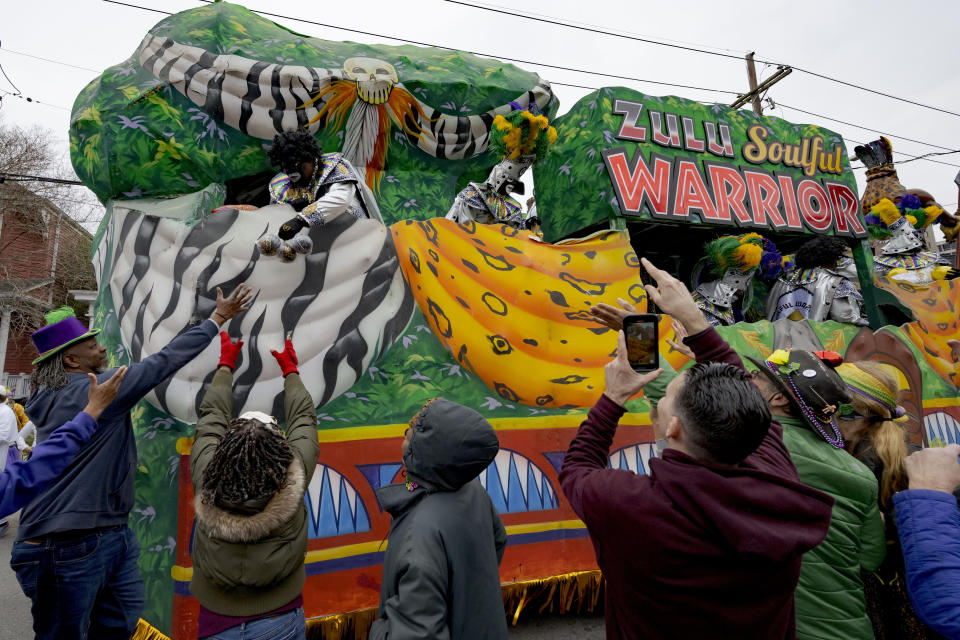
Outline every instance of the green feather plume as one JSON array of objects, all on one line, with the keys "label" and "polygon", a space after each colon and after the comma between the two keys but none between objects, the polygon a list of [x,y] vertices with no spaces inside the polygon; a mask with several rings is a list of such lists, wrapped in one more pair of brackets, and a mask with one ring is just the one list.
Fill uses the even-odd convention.
[{"label": "green feather plume", "polygon": [[56,323],[61,321],[68,317],[75,317],[75,310],[69,306],[62,306],[45,314],[45,320],[48,325]]}]

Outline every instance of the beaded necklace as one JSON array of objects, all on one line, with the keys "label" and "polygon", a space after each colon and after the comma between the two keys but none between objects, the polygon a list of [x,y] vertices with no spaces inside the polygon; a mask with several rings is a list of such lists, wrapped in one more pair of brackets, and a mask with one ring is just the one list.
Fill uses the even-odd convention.
[{"label": "beaded necklace", "polygon": [[[817,430],[826,442],[837,448],[843,448],[844,444],[843,437],[837,426],[834,417],[827,421],[820,419],[811,408],[810,409],[800,394],[799,390],[790,376],[785,376],[781,377],[775,367],[768,361],[764,362],[770,370],[778,377],[782,380],[785,377],[793,390],[795,398],[802,411],[809,421]],[[829,436],[822,426],[819,426],[823,423],[829,424],[835,437]]]}]

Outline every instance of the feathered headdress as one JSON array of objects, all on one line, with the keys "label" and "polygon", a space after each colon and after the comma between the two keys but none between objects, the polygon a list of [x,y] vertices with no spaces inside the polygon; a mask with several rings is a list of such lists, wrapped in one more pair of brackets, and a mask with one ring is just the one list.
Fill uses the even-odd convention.
[{"label": "feathered headdress", "polygon": [[534,161],[541,161],[546,155],[550,146],[556,141],[557,135],[556,129],[550,125],[546,115],[532,113],[530,110],[516,110],[505,116],[499,115],[494,118],[489,147],[503,159],[518,160],[523,157],[534,156]]},{"label": "feathered headdress", "polygon": [[706,244],[704,248],[713,275],[719,278],[732,268],[744,272],[759,268],[759,274],[765,279],[771,279],[777,276],[783,268],[783,258],[773,242],[756,233],[749,233],[738,236],[723,236]]},{"label": "feathered headdress", "polygon": [[904,216],[914,229],[921,229],[935,222],[944,211],[941,207],[936,204],[924,207],[919,197],[913,194],[906,194],[896,199],[896,203],[887,198],[883,198],[872,207],[869,214],[865,218],[870,235],[874,238],[881,239],[891,236],[890,226]]}]

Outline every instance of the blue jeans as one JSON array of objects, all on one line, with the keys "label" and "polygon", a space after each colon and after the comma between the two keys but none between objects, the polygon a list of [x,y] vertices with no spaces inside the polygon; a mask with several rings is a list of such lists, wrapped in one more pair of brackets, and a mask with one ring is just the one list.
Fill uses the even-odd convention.
[{"label": "blue jeans", "polygon": [[306,626],[304,613],[302,607],[298,609],[274,616],[242,623],[213,636],[208,637],[204,640],[303,640],[306,636]]},{"label": "blue jeans", "polygon": [[39,640],[127,640],[136,628],[144,603],[144,588],[137,564],[139,549],[135,534],[126,525],[66,539],[44,538],[38,543],[16,541],[12,549],[11,566],[24,593],[31,599],[35,638]]}]

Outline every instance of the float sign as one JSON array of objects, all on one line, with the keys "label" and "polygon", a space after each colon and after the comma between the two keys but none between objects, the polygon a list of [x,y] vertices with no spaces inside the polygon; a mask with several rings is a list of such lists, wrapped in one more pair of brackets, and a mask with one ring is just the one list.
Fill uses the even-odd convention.
[{"label": "float sign", "polygon": [[775,117],[758,117],[751,111],[704,104],[676,97],[651,97],[629,88],[603,88],[581,99],[571,111],[554,121],[559,136],[548,157],[534,168],[538,207],[547,239],[553,241],[613,216],[731,227],[731,233],[743,230],[832,234],[862,238],[868,235],[860,212],[856,184],[841,135],[815,125],[797,125]]}]

